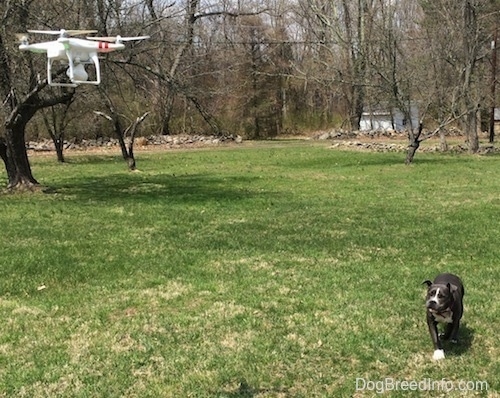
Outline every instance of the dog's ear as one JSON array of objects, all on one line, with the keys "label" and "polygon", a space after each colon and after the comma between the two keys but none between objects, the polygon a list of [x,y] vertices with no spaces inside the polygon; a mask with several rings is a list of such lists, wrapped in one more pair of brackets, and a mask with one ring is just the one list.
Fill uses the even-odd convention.
[{"label": "dog's ear", "polygon": [[450,283],[446,283],[448,284],[446,285],[448,289],[449,292],[451,292],[451,284]]},{"label": "dog's ear", "polygon": [[432,284],[432,282],[430,280],[426,280],[421,284],[426,284],[429,288]]}]

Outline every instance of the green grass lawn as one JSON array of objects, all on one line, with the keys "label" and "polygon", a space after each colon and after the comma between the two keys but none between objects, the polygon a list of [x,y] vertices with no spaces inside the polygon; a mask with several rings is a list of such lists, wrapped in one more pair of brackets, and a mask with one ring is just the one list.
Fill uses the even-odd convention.
[{"label": "green grass lawn", "polygon": [[[500,157],[492,156],[418,154],[412,167],[403,165],[404,155],[339,151],[322,144],[274,142],[219,149],[138,153],[139,173],[129,173],[122,159],[107,155],[77,156],[68,154],[68,163],[60,165],[51,157],[32,158],[34,175],[51,190],[34,194],[0,194],[0,397],[345,397],[376,396],[378,390],[403,382],[442,381],[469,382],[469,396],[498,396],[500,367],[499,360]],[[465,312],[458,347],[445,346],[446,359],[438,363],[432,361],[433,349],[425,322],[423,281],[443,271],[458,273],[465,283]],[[435,383],[433,392],[388,391],[385,396],[444,396]],[[488,390],[478,391],[475,381],[488,381]],[[0,185],[7,184],[2,170]]]}]

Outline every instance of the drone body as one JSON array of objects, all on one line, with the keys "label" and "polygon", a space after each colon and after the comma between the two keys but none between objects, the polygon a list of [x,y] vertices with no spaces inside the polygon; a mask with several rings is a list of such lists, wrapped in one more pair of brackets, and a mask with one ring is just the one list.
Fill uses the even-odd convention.
[{"label": "drone body", "polygon": [[[76,35],[96,33],[97,32],[92,30],[80,31],[68,31],[64,30],[56,31],[47,31],[29,30],[28,33],[38,33],[56,35],[60,35],[57,40],[32,44],[29,44],[26,35],[21,37],[21,43],[19,47],[20,51],[30,51],[36,53],[46,53],[47,57],[47,76],[48,84],[52,86],[75,87],[81,84],[89,84],[98,85],[101,81],[100,67],[98,53],[107,53],[125,49],[123,41],[140,40],[149,38],[149,36],[131,37],[105,37],[101,38],[95,37],[88,37],[85,39],[70,37]],[[52,77],[52,67],[55,60],[69,65],[66,73],[71,82],[55,82]],[[95,69],[95,80],[88,80],[88,74],[84,65],[93,65]]]}]

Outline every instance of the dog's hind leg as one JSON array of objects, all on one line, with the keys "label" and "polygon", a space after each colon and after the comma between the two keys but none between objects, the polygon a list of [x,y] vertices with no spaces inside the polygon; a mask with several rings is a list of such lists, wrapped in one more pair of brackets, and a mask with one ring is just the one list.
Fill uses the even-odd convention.
[{"label": "dog's hind leg", "polygon": [[448,340],[452,334],[453,329],[453,325],[454,324],[450,323],[446,325],[444,333],[440,334],[440,337],[444,340]]},{"label": "dog's hind leg", "polygon": [[451,342],[455,344],[458,343],[458,337],[460,320],[458,319],[454,319],[453,323],[449,325],[451,332],[449,337]]}]

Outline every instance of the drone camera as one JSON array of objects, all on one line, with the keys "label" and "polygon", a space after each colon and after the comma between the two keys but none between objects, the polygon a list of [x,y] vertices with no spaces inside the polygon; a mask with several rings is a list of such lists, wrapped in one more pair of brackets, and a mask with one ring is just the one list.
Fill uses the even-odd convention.
[{"label": "drone camera", "polygon": [[87,73],[83,64],[76,64],[73,69],[73,76],[71,76],[69,67],[66,73],[72,80],[77,81],[83,82],[88,80],[88,73]]}]

